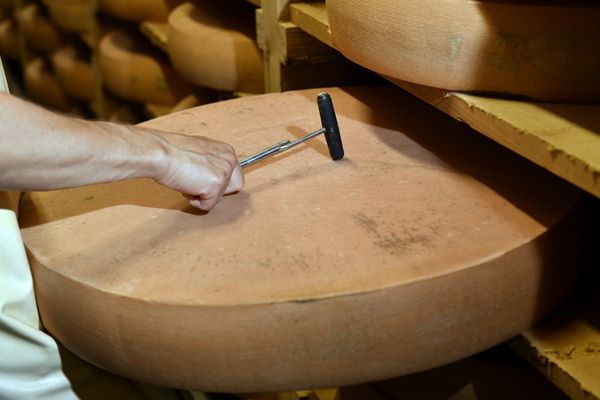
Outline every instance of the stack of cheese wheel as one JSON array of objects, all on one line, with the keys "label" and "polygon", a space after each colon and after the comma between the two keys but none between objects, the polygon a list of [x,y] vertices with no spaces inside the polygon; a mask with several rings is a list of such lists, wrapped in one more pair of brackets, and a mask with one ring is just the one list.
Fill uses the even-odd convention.
[{"label": "stack of cheese wheel", "polygon": [[89,57],[85,55],[85,51],[73,45],[61,48],[52,55],[52,63],[55,74],[59,84],[68,96],[78,100],[91,101],[94,99],[95,87],[95,79]]},{"label": "stack of cheese wheel", "polygon": [[89,1],[85,0],[44,0],[45,5],[53,22],[62,29],[72,32],[88,32],[92,29],[92,25],[94,16],[94,11]]},{"label": "stack of cheese wheel", "polygon": [[147,21],[165,22],[172,9],[184,1],[182,0],[130,0],[126,1],[120,0],[99,0],[98,6],[101,11],[114,17],[128,21],[136,22]]},{"label": "stack of cheese wheel", "polygon": [[255,40],[254,15],[252,6],[243,2],[232,0],[216,2],[209,0],[204,0],[194,3],[188,2],[175,9],[169,17],[169,28],[167,44],[169,56],[174,67],[183,77],[197,84],[221,90],[254,93],[264,93],[263,58]]},{"label": "stack of cheese wheel", "polygon": [[583,0],[535,1],[500,0],[496,1],[466,0],[402,0],[326,0],[334,44],[344,55],[359,64],[391,78],[452,90],[510,94],[542,100],[575,102],[600,100],[600,4]]},{"label": "stack of cheese wheel", "polygon": [[42,57],[37,57],[27,62],[24,69],[24,82],[26,91],[29,97],[34,101],[42,105],[61,111],[70,111],[73,105],[51,71],[46,61]]},{"label": "stack of cheese wheel", "polygon": [[30,3],[17,12],[17,20],[20,28],[23,33],[27,43],[32,48],[47,53],[51,53],[57,50],[63,45],[64,41],[63,35],[58,30],[44,14],[39,5],[34,3]]},{"label": "stack of cheese wheel", "polygon": [[[346,153],[345,159],[332,162],[323,136],[247,169],[245,190],[222,199],[208,214],[195,211],[181,195],[149,179],[26,195],[21,204],[20,220],[24,242],[29,251],[40,315],[45,327],[70,350],[102,368],[136,379],[172,387],[231,392],[267,392],[316,387],[333,387],[409,374],[458,360],[507,340],[538,321],[562,300],[577,279],[583,232],[578,189],[394,87],[328,88],[334,102]],[[320,125],[316,99],[319,89],[240,98],[191,109],[144,123],[147,127],[215,138],[233,144],[241,157],[283,139],[294,139]]]},{"label": "stack of cheese wheel", "polygon": [[129,33],[123,30],[115,30],[104,36],[100,43],[99,50],[99,60],[106,87],[113,93],[127,100],[142,103],[153,103],[165,105],[173,105],[180,99],[191,92],[191,87],[177,76],[162,56],[148,46],[133,33]]},{"label": "stack of cheese wheel", "polygon": [[19,42],[18,35],[15,22],[10,18],[5,20],[0,23],[0,55],[7,58],[12,59],[19,59]]}]

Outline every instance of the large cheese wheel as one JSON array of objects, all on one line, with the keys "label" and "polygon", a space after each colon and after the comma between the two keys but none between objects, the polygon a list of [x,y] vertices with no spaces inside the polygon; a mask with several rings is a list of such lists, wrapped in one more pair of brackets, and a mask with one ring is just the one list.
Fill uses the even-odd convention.
[{"label": "large cheese wheel", "polygon": [[264,92],[263,61],[262,54],[255,41],[254,17],[252,6],[241,2],[223,1],[217,2],[205,0],[193,3],[188,2],[175,9],[169,17],[169,28],[167,45],[170,58],[174,67],[183,77],[197,84],[221,90],[260,93]]},{"label": "large cheese wheel", "polygon": [[61,111],[69,111],[73,106],[50,69],[47,62],[42,58],[38,57],[27,62],[24,69],[24,82],[26,91],[29,98],[42,105]]},{"label": "large cheese wheel", "polygon": [[124,31],[118,30],[106,34],[99,45],[99,60],[105,84],[109,90],[115,94],[131,101],[145,103],[149,102],[166,105],[173,105],[191,91],[190,85],[186,83],[178,77],[161,55],[144,46],[135,35],[129,34]]},{"label": "large cheese wheel", "polygon": [[94,10],[88,0],[43,0],[44,3],[54,24],[65,30],[75,32],[87,32],[91,31],[94,17]]},{"label": "large cheese wheel", "polygon": [[138,22],[149,20],[147,21],[166,22],[170,11],[185,0],[129,0],[125,1],[121,0],[99,0],[98,5],[101,11],[118,18],[129,21]]},{"label": "large cheese wheel", "polygon": [[361,65],[392,78],[453,90],[511,94],[552,101],[600,101],[600,4],[589,2],[585,3],[565,1],[539,2],[448,0],[425,1],[421,0],[326,0],[334,44],[346,56]]},{"label": "large cheese wheel", "polygon": [[[406,374],[457,360],[505,340],[536,322],[562,299],[576,278],[580,226],[574,208],[580,193],[572,186],[395,88],[331,89],[346,153],[345,160],[332,162],[323,137],[246,169],[246,187],[240,193],[225,197],[209,213],[194,211],[182,196],[150,180],[137,180],[56,192],[32,193],[20,204],[24,241],[30,253],[38,304],[44,326],[72,351],[95,364],[125,376],[169,386],[219,391],[256,392],[336,386]],[[321,126],[315,100],[318,89],[242,98],[203,106],[152,120],[144,126],[194,135],[211,136],[233,144],[241,158],[284,139],[294,139]]]},{"label": "large cheese wheel", "polygon": [[35,3],[30,3],[17,12],[17,21],[25,37],[27,44],[32,48],[47,53],[51,53],[57,50],[63,45],[64,41],[63,35],[57,29],[43,13],[41,7]]},{"label": "large cheese wheel", "polygon": [[8,19],[0,22],[0,56],[13,59],[18,59],[20,53],[19,48],[19,44],[18,35],[15,23],[12,19]]},{"label": "large cheese wheel", "polygon": [[73,46],[68,46],[59,50],[52,55],[52,62],[55,74],[59,84],[69,96],[79,100],[90,101],[94,100],[95,88],[95,78],[90,60],[82,51]]}]

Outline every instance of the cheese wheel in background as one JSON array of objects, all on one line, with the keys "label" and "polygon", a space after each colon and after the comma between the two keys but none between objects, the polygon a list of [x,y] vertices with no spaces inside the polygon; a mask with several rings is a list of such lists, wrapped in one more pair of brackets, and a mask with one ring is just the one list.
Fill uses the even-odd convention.
[{"label": "cheese wheel in background", "polygon": [[169,55],[174,68],[186,79],[197,84],[221,90],[254,93],[264,93],[263,58],[255,39],[254,8],[249,4],[237,1],[216,1],[205,0],[193,3],[188,2],[175,9],[169,17],[169,26],[167,46]]},{"label": "cheese wheel in background", "polygon": [[17,18],[18,24],[24,35],[27,43],[32,48],[47,53],[51,53],[59,49],[63,45],[64,41],[63,35],[58,30],[44,14],[39,4],[31,3],[21,9],[17,13]]},{"label": "cheese wheel in background", "polygon": [[72,45],[63,48],[54,53],[51,59],[57,81],[67,95],[75,99],[86,101],[93,101],[95,92],[95,78],[89,57],[80,49]]},{"label": "cheese wheel in background", "polygon": [[73,105],[59,85],[57,80],[50,70],[46,61],[42,57],[37,57],[27,62],[24,69],[24,82],[26,91],[29,98],[41,105],[65,112],[72,109]]},{"label": "cheese wheel in background", "polygon": [[19,59],[19,48],[18,35],[16,26],[15,22],[11,19],[7,19],[0,23],[0,56],[11,59]]},{"label": "cheese wheel in background", "polygon": [[600,5],[574,4],[568,1],[540,2],[445,0],[424,1],[420,0],[326,0],[334,44],[345,56],[363,66],[389,77],[425,85],[453,90],[510,94],[548,101],[586,102],[600,100]]},{"label": "cheese wheel in background", "polygon": [[168,64],[164,57],[150,48],[134,34],[121,30],[116,30],[104,36],[100,43],[99,50],[99,60],[101,69],[106,87],[114,94],[131,101],[142,103],[153,103],[165,105],[173,105],[192,91],[191,85],[180,79]]},{"label": "cheese wheel in background", "polygon": [[47,9],[53,23],[62,29],[72,32],[89,32],[92,28],[93,19],[95,14],[93,9],[87,0],[44,0],[43,2]]},{"label": "cheese wheel in background", "polygon": [[136,22],[147,21],[163,22],[167,21],[168,16],[172,9],[183,2],[183,0],[99,0],[98,5],[99,9],[103,12],[114,17],[128,21]]}]

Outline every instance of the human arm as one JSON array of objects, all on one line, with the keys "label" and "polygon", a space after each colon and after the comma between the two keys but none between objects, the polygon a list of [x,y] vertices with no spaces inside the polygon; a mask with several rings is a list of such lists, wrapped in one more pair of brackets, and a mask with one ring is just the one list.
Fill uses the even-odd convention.
[{"label": "human arm", "polygon": [[51,112],[7,94],[0,94],[0,189],[19,190],[50,190],[136,178],[151,178],[164,185],[185,195],[193,206],[207,210],[213,207],[222,195],[240,190],[244,184],[243,175],[233,148],[224,143],[201,137],[193,137],[107,122],[89,121],[68,117]]}]

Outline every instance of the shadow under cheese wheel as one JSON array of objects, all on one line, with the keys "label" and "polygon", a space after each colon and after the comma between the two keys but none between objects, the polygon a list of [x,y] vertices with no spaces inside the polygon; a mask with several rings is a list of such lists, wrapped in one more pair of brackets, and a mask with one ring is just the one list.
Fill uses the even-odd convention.
[{"label": "shadow under cheese wheel", "polygon": [[99,61],[106,87],[113,93],[128,100],[141,103],[153,103],[165,105],[173,105],[180,99],[191,92],[191,85],[182,80],[172,69],[163,55],[158,53],[137,38],[137,35],[121,30],[115,30],[105,35],[99,44]]},{"label": "shadow under cheese wheel", "polygon": [[[246,187],[237,194],[224,197],[210,213],[198,212],[179,194],[146,179],[60,191],[27,194],[21,204],[20,220],[24,241],[30,255],[39,309],[44,326],[71,351],[91,362],[123,376],[172,387],[229,392],[259,393],[307,388],[334,387],[404,375],[449,363],[496,345],[532,325],[561,301],[577,279],[581,226],[577,189],[395,87],[327,89],[333,100],[347,156],[332,162],[323,136],[246,169]],[[302,136],[321,125],[315,99],[320,89],[246,97],[202,106],[149,121],[142,126],[209,137],[232,143],[241,159],[270,144]]]},{"label": "shadow under cheese wheel", "polygon": [[53,54],[51,59],[54,71],[59,84],[67,94],[69,96],[76,99],[86,101],[93,101],[95,92],[95,78],[89,57],[86,57],[83,51],[74,46],[66,46]]},{"label": "shadow under cheese wheel", "polygon": [[27,95],[34,101],[42,105],[64,112],[70,111],[73,107],[73,103],[69,99],[50,69],[47,62],[42,58],[38,57],[27,62],[24,69],[24,83]]},{"label": "shadow under cheese wheel", "polygon": [[569,1],[520,1],[420,0],[327,0],[327,7],[334,44],[347,57],[359,64],[391,78],[452,90],[509,94],[547,101],[587,102],[600,100],[600,8],[597,2]]},{"label": "shadow under cheese wheel", "polygon": [[130,0],[126,1],[120,0],[99,0],[98,5],[99,9],[103,12],[114,17],[128,21],[137,22],[145,21],[166,22],[170,11],[185,0]]},{"label": "shadow under cheese wheel", "polygon": [[236,1],[218,1],[204,0],[195,3],[188,2],[175,9],[169,17],[169,26],[167,46],[169,55],[174,68],[186,79],[200,85],[221,90],[254,93],[264,93],[263,58],[255,40],[254,8],[249,4]]}]

